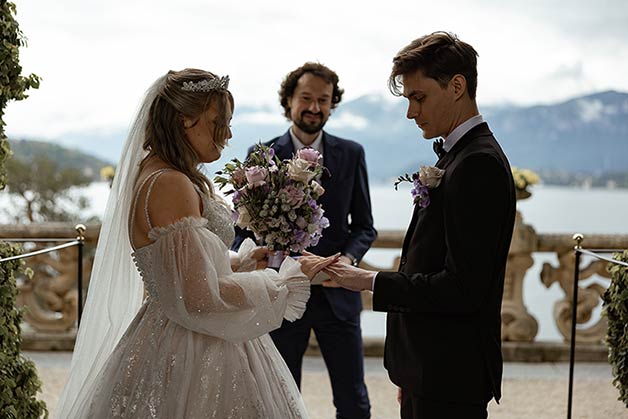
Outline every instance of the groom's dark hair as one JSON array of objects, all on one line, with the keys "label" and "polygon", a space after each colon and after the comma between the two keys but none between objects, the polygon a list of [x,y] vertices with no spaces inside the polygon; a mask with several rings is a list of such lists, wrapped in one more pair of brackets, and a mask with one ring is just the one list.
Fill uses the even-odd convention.
[{"label": "groom's dark hair", "polygon": [[388,82],[390,91],[397,96],[402,96],[402,76],[420,70],[424,75],[437,81],[441,87],[445,87],[456,74],[460,74],[465,77],[467,85],[467,91],[471,99],[475,99],[477,86],[477,52],[472,46],[462,41],[454,34],[446,32],[436,32],[418,38],[402,49],[393,59],[393,68]]}]

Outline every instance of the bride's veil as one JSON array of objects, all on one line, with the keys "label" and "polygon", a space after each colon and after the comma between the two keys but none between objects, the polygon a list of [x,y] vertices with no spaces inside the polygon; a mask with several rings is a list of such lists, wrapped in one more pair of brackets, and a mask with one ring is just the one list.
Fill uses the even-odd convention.
[{"label": "bride's veil", "polygon": [[60,397],[55,416],[64,419],[73,418],[83,409],[86,398],[92,391],[97,376],[128,326],[141,306],[143,298],[143,285],[132,259],[128,231],[128,217],[133,199],[134,182],[139,172],[139,165],[145,154],[142,147],[145,129],[151,105],[165,82],[166,76],[161,76],[148,90],[128,135],[116,172],[107,203],[100,233],[84,311],[75,344],[68,381]]}]

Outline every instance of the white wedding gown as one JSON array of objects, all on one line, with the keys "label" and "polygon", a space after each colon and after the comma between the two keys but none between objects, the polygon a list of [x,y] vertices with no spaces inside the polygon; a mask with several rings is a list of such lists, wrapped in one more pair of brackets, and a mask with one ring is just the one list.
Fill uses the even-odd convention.
[{"label": "white wedding gown", "polygon": [[[300,264],[287,257],[279,271],[231,272],[228,247],[234,236],[229,209],[218,202],[203,196],[203,217],[188,217],[164,228],[151,228],[149,236],[153,243],[134,251],[134,259],[148,292],[146,300],[77,409],[77,418],[184,418],[189,419],[212,418],[271,418],[282,419],[307,417],[302,398],[286,365],[267,333],[279,327],[283,318],[294,320],[302,316],[309,294],[309,282],[300,270]],[[242,255],[255,245],[249,240]]]}]

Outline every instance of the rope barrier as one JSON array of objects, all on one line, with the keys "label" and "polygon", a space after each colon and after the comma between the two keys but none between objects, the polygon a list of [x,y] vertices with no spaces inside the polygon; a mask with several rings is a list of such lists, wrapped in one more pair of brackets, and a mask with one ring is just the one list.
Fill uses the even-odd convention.
[{"label": "rope barrier", "polygon": [[0,262],[6,262],[19,259],[26,258],[38,255],[47,253],[69,247],[75,246],[80,244],[80,240],[74,240],[71,242],[49,248],[39,250],[23,254],[0,259]]}]

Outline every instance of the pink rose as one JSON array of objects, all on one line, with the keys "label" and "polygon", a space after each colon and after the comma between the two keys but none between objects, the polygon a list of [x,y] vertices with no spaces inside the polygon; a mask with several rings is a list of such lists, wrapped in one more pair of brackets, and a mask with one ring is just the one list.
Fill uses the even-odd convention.
[{"label": "pink rose", "polygon": [[309,162],[311,166],[312,165],[317,165],[321,157],[320,153],[316,150],[312,148],[304,148],[297,151],[297,158],[302,159]]},{"label": "pink rose", "polygon": [[286,196],[286,202],[292,206],[292,207],[296,207],[300,205],[303,201],[305,195],[303,190],[292,185],[287,185],[284,189]]},{"label": "pink rose", "polygon": [[237,168],[232,174],[232,179],[236,187],[240,187],[245,183],[246,179],[245,170],[241,168]]},{"label": "pink rose", "polygon": [[246,169],[245,175],[250,187],[260,186],[265,184],[265,180],[267,176],[267,170],[258,166],[254,166]]}]

